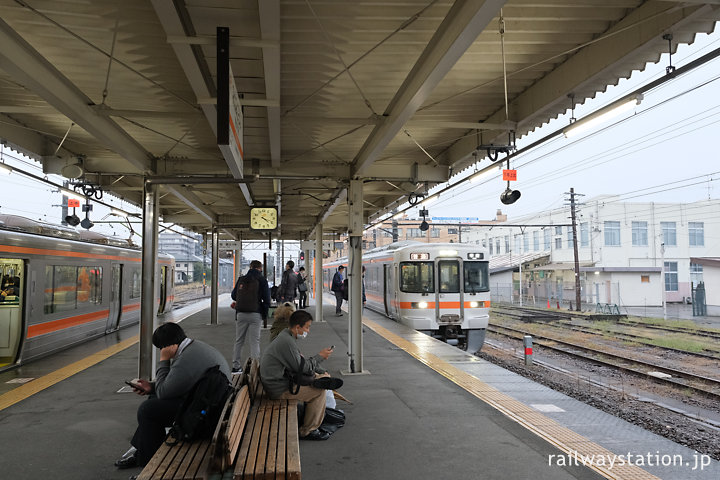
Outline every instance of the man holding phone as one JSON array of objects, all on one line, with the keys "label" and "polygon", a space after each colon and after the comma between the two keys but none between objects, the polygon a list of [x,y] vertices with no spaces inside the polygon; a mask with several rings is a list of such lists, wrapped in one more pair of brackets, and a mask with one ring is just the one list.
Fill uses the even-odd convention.
[{"label": "man holding phone", "polygon": [[137,409],[138,426],[130,443],[137,449],[132,455],[126,456],[115,462],[115,466],[122,469],[145,465],[154,454],[165,438],[165,428],[171,426],[185,397],[201,377],[208,369],[218,365],[230,382],[230,367],[222,354],[213,347],[201,341],[188,338],[178,324],[168,322],[158,327],[153,334],[152,341],[153,345],[161,350],[154,383],[144,379],[138,379],[128,383],[138,395],[149,396]]},{"label": "man holding phone", "polygon": [[[297,310],[289,317],[289,327],[278,335],[265,350],[260,361],[260,375],[263,386],[268,395],[274,399],[296,399],[305,403],[305,411],[303,423],[299,428],[299,435],[301,439],[315,440],[327,440],[331,434],[319,429],[324,417],[326,404],[326,389],[332,390],[342,385],[342,380],[331,378],[320,364],[332,354],[334,346],[323,349],[314,356],[307,358],[303,358],[297,343],[300,339],[306,338],[313,320],[311,314],[303,310]],[[286,373],[300,372],[301,364],[304,365],[302,373],[309,376],[323,377],[320,385],[300,385],[297,394],[291,394],[289,382]]]}]

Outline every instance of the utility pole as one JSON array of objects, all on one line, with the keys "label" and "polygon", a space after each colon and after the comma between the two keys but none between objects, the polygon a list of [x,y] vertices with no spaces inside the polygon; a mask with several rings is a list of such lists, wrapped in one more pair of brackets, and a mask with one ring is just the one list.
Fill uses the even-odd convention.
[{"label": "utility pole", "polygon": [[575,291],[576,311],[581,311],[581,298],[580,275],[578,245],[576,222],[576,205],[574,188],[570,188],[570,199],[572,232],[573,240],[574,263]]}]

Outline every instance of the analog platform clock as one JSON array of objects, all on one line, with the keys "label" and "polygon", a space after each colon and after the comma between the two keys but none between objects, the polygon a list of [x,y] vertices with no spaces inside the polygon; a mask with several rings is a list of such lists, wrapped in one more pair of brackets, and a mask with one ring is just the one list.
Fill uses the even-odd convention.
[{"label": "analog platform clock", "polygon": [[250,211],[250,228],[254,230],[273,230],[277,228],[277,209],[273,207],[253,207]]}]

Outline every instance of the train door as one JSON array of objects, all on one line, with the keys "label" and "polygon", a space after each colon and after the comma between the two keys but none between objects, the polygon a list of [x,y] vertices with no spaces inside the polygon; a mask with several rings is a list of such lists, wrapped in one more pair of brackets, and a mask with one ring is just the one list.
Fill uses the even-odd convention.
[{"label": "train door", "polygon": [[0,258],[0,368],[16,363],[23,331],[23,313],[25,274],[24,262],[20,259]]},{"label": "train door", "polygon": [[382,265],[383,269],[382,285],[383,291],[383,300],[385,312],[386,316],[390,316],[390,307],[389,309],[390,295],[392,294],[393,290],[390,276],[392,264],[386,263]]},{"label": "train door", "polygon": [[[457,323],[462,317],[462,307],[460,289],[460,263],[458,259],[441,258],[436,260],[437,283],[436,298],[436,317],[443,323]],[[450,310],[446,313],[442,312],[441,310]]]},{"label": "train door", "polygon": [[168,267],[163,265],[160,269],[160,281],[159,304],[157,313],[160,314],[164,312],[165,307],[166,303],[167,291],[167,287]]},{"label": "train door", "polygon": [[110,302],[108,321],[106,328],[106,333],[108,333],[118,329],[122,311],[122,264],[112,264],[111,269]]}]

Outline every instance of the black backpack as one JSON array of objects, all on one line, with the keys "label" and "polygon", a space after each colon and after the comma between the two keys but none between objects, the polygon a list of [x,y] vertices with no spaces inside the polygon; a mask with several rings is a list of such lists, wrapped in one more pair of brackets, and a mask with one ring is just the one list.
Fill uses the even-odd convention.
[{"label": "black backpack", "polygon": [[259,309],[259,300],[258,296],[259,286],[259,282],[256,278],[246,275],[239,278],[233,291],[231,296],[236,302],[236,311],[250,313],[256,313]]},{"label": "black backpack", "polygon": [[220,369],[219,364],[208,369],[196,383],[187,395],[177,413],[173,424],[165,441],[169,445],[174,445],[181,441],[192,441],[196,439],[206,439],[212,436],[227,398],[232,393],[232,388],[226,376]]}]

